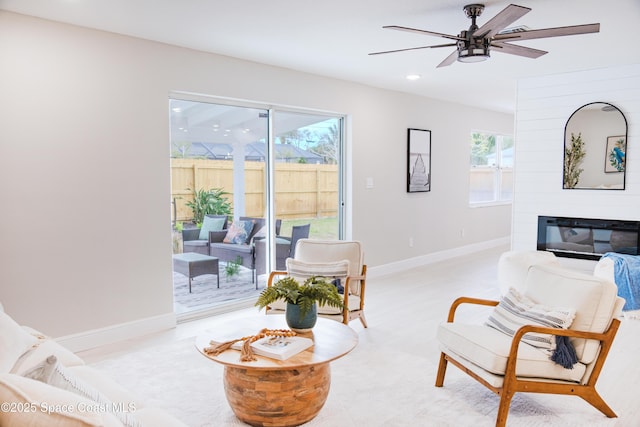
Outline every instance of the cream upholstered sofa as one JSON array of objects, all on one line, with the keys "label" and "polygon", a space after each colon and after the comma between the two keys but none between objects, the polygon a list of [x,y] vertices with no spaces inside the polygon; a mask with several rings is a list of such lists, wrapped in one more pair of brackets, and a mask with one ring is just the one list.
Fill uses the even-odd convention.
[{"label": "cream upholstered sofa", "polygon": [[157,427],[187,427],[162,409],[146,407],[136,396],[99,371],[85,364],[79,357],[56,342],[33,329],[18,325],[0,306],[0,423],[1,427],[87,427],[92,426],[115,427],[130,426]]},{"label": "cream upholstered sofa", "polygon": [[[439,326],[437,336],[442,351],[435,385],[442,388],[448,363],[453,364],[501,397],[495,426],[505,426],[511,399],[516,392],[529,392],[576,395],[585,400],[609,417],[617,416],[595,390],[595,386],[620,322],[618,318],[625,301],[617,295],[616,284],[600,277],[564,268],[543,252],[507,252],[500,259],[498,276],[502,287],[509,287],[507,296],[498,301],[461,297],[452,304],[447,321]],[[459,321],[460,311],[474,310],[474,306],[492,307],[485,323]],[[574,353],[572,357],[556,356],[556,349],[561,347],[558,335],[567,336]],[[562,324],[550,329],[549,322],[555,323],[563,312],[567,314]],[[527,309],[523,301],[536,303]],[[543,349],[544,338],[549,346]]]}]

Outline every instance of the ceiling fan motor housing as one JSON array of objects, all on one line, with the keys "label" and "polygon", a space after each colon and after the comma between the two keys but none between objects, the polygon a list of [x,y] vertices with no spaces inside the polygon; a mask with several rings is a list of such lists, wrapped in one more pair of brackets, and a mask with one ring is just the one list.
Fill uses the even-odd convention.
[{"label": "ceiling fan motor housing", "polygon": [[467,17],[471,18],[472,20],[477,17],[481,15],[483,11],[485,6],[482,4],[471,4],[464,6],[464,10]]}]

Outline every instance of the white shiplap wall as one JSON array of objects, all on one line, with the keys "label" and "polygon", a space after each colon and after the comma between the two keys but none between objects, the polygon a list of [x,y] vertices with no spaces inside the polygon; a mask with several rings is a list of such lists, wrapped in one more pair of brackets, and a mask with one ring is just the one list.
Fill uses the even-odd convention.
[{"label": "white shiplap wall", "polygon": [[[516,127],[515,190],[513,207],[512,248],[517,250],[536,249],[537,231],[537,216],[542,215],[595,218],[640,220],[640,64],[523,79],[518,82],[516,117]],[[608,102],[618,107],[627,118],[628,132],[626,190],[563,190],[563,163],[564,129],[567,120],[576,109],[589,102]]]}]

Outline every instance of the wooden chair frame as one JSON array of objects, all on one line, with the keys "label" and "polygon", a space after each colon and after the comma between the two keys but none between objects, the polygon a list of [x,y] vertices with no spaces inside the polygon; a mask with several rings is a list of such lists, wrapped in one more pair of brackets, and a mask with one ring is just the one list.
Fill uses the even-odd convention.
[{"label": "wooden chair frame", "polygon": [[[366,285],[366,274],[367,266],[363,265],[361,275],[356,276],[352,275],[347,276],[343,285],[345,290],[344,295],[344,308],[342,314],[342,323],[348,325],[350,321],[356,319],[360,320],[364,328],[368,327],[364,313],[364,301]],[[349,286],[351,280],[360,280],[360,304],[358,309],[350,310],[348,306]],[[272,271],[269,275],[267,282],[267,287],[272,286],[276,277],[279,276],[288,275],[288,271]],[[265,309],[266,314],[274,314],[269,312],[275,310],[268,306]],[[338,316],[336,315],[329,315],[319,314],[319,316],[333,318]]]},{"label": "wooden chair frame", "polygon": [[[517,330],[513,338],[508,358],[502,387],[494,387],[475,373],[467,368],[451,356],[441,353],[435,386],[442,387],[448,362],[450,362],[492,391],[501,397],[496,422],[496,427],[505,427],[511,400],[516,392],[576,395],[593,406],[609,418],[618,417],[615,413],[605,402],[596,390],[595,386],[620,324],[620,320],[613,319],[608,329],[603,333],[599,333],[551,328],[530,325],[526,325]],[[543,333],[571,337],[597,340],[601,342],[601,347],[588,380],[585,384],[565,383],[530,379],[524,380],[517,377],[515,373],[516,369],[518,348],[523,335],[530,332]],[[499,301],[462,297],[454,301],[449,311],[447,323],[454,322],[456,309],[462,304],[472,304],[488,306],[497,306]]]}]

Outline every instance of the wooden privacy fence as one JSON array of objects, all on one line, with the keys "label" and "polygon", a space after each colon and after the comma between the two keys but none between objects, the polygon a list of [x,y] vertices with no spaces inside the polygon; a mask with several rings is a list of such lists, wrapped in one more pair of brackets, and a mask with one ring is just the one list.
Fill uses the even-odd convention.
[{"label": "wooden privacy fence", "polygon": [[[336,217],[338,210],[338,197],[339,181],[337,165],[286,163],[277,163],[275,169],[275,201],[276,217],[283,219]],[[234,181],[233,161],[227,160],[189,159],[171,158],[171,197],[176,206],[172,211],[172,221],[187,221],[192,219],[192,211],[185,204],[193,199],[193,190],[220,188],[229,193],[228,200],[233,204]],[[245,193],[245,211],[240,215],[253,216],[265,216],[265,162],[246,161],[244,165]]]}]

